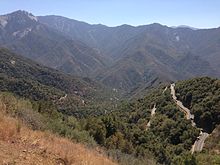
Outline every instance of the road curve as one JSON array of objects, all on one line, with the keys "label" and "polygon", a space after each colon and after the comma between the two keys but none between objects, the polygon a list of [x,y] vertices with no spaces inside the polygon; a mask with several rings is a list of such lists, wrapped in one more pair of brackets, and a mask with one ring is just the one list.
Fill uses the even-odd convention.
[{"label": "road curve", "polygon": [[[175,84],[173,84],[175,83],[171,84],[170,88],[171,90],[171,94],[173,99],[177,105],[181,110],[182,111],[185,113],[186,117],[187,120],[191,120],[193,128],[194,127],[196,127],[196,125],[194,121],[194,115],[191,114],[189,109],[184,106],[181,101],[177,100],[177,98],[175,92]],[[205,140],[206,140],[209,135],[208,133],[204,132],[201,131],[199,137],[197,137],[197,139],[194,143],[191,150],[192,154],[196,151],[199,152],[201,152],[203,148]],[[201,127],[200,129],[202,130]]]},{"label": "road curve", "polygon": [[185,113],[187,121],[188,120],[194,120],[194,115],[191,114],[189,109],[184,106],[181,101],[177,100],[177,98],[175,92],[175,87],[174,89],[175,85],[176,84],[171,84],[170,89],[171,87],[171,94],[173,99],[176,103],[179,108],[180,106],[181,111],[183,111]]},{"label": "road curve", "polygon": [[209,134],[205,132],[201,132],[199,137],[198,138],[195,142],[193,146],[192,145],[192,149],[191,152],[194,153],[195,151],[200,152],[201,152],[204,146],[205,140],[208,138]]}]

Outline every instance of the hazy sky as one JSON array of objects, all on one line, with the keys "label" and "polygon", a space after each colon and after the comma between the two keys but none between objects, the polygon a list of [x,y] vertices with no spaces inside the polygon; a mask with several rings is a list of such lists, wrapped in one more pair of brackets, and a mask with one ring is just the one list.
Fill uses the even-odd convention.
[{"label": "hazy sky", "polygon": [[110,26],[114,26],[123,24],[140,25],[154,23],[156,22],[170,26],[183,25],[187,25],[195,27],[203,28],[218,27],[220,26],[220,0],[0,0],[0,14],[8,13],[19,9],[23,10],[27,10],[35,15],[60,15],[78,20],[83,21],[90,23],[95,24],[101,23]]}]

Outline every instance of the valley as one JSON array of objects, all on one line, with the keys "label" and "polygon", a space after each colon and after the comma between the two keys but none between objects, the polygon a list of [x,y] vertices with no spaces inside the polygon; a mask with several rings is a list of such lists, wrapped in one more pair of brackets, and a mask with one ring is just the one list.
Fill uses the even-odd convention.
[{"label": "valley", "polygon": [[103,25],[93,25],[75,20],[59,16],[36,16],[25,11],[18,11],[1,16],[0,33],[0,44],[15,52],[47,66],[75,76],[83,76],[92,78],[112,88],[124,91],[124,93],[137,92],[144,88],[154,87],[163,82],[168,82],[185,79],[197,76],[211,76],[220,77],[218,55],[220,51],[218,39],[220,30],[219,28],[211,29],[199,29],[195,30],[185,27],[173,28],[158,24],[153,24],[134,27],[135,26],[123,25],[115,27],[110,27]]},{"label": "valley", "polygon": [[20,10],[0,16],[0,163],[5,164],[51,164],[61,164],[66,165],[77,164],[111,165],[115,164],[126,165],[185,165],[220,164],[220,57],[220,28],[198,29],[184,26],[178,27],[171,27],[156,23],[138,26],[124,25],[112,27],[100,24],[91,24],[56,15],[37,16],[26,11]]}]

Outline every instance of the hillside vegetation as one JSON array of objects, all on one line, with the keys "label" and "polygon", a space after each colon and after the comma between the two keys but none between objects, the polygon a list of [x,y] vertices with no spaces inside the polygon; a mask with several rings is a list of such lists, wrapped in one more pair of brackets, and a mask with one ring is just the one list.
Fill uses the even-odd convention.
[{"label": "hillside vegetation", "polygon": [[177,97],[182,101],[183,101],[184,105],[188,107],[195,116],[195,121],[198,126],[211,133],[216,126],[216,125],[220,124],[220,80],[214,79],[212,79],[208,77],[204,77],[200,78],[197,78],[180,82],[176,84]]},{"label": "hillside vegetation", "polygon": [[[58,106],[58,110],[66,114],[78,116],[90,115],[94,115],[103,113],[108,110],[108,107],[112,107],[112,103],[117,102],[118,93],[111,90],[95,82],[88,78],[79,78],[64,74],[56,70],[45,67],[23,57],[17,55],[13,53],[6,49],[1,48],[0,51],[0,90],[12,92],[17,95],[37,101],[44,100],[48,100],[52,102]],[[109,99],[112,98],[112,101]]]},{"label": "hillside vegetation", "polygon": [[[12,128],[12,133],[5,132],[2,136],[10,137],[17,136],[16,131],[28,130],[23,136],[30,130],[33,135],[29,137],[31,143],[39,138],[43,139],[40,144],[47,147],[49,153],[51,152],[56,154],[47,161],[55,161],[57,153],[64,161],[67,155],[59,150],[55,153],[53,147],[57,144],[72,146],[72,141],[85,144],[94,147],[100,146],[104,149],[103,153],[123,165],[164,164],[187,164],[196,165],[207,161],[213,164],[218,163],[219,158],[218,147],[218,141],[211,140],[212,136],[207,141],[209,142],[202,153],[191,154],[190,150],[199,135],[200,130],[192,126],[190,121],[185,119],[183,112],[180,111],[171,97],[170,89],[163,85],[150,91],[143,98],[127,101],[123,101],[119,103],[116,91],[110,92],[89,79],[86,78],[82,79],[74,78],[51,69],[42,66],[17,56],[5,49],[0,49],[0,55],[3,61],[0,61],[0,90],[3,92],[0,94],[1,106],[3,110],[3,117],[16,118],[15,124]],[[219,80],[206,77],[202,77],[176,83],[177,96],[195,115],[195,121],[198,126],[211,132],[219,123]],[[20,154],[14,150],[8,151],[4,148],[11,148],[11,144],[6,143],[3,140],[2,145],[5,156],[10,152]],[[47,146],[45,142],[50,139],[44,131],[56,134],[52,139],[55,143]],[[156,112],[154,116],[151,116],[151,112],[154,106],[156,107]],[[212,154],[213,161],[207,157]],[[67,161],[72,162],[72,155]],[[29,143],[24,146],[31,148]],[[151,121],[150,127],[147,126],[149,121]],[[213,137],[218,137],[218,134],[214,134]],[[71,151],[67,151],[71,154],[76,154]],[[35,129],[35,134],[31,131]],[[216,145],[217,149],[212,146]],[[29,150],[25,148],[22,150]]]},{"label": "hillside vegetation", "polygon": [[[13,164],[24,165],[35,164],[50,165],[58,164],[62,165],[79,164],[83,164],[88,163],[92,165],[112,165],[116,164],[111,160],[104,156],[100,149],[90,149],[83,145],[58,136],[52,134],[48,132],[36,131],[31,130],[30,128],[25,125],[29,124],[33,126],[40,125],[44,126],[44,122],[40,121],[40,116],[37,112],[33,112],[28,101],[22,100],[17,99],[12,96],[6,96],[1,94],[0,97],[0,164]],[[17,116],[17,119],[13,118]]]},{"label": "hillside vegetation", "polygon": [[[204,164],[208,162],[212,164],[218,164],[220,159],[219,154],[219,133],[217,128],[216,128],[220,120],[218,119],[219,115],[219,80],[206,77],[202,77],[176,83],[178,99],[183,100],[184,104],[187,105],[188,93],[183,91],[187,89],[192,92],[192,103],[197,104],[201,104],[202,106],[196,108],[202,113],[198,114],[192,106],[188,106],[189,108],[195,116],[195,120],[197,127],[201,127],[205,130],[212,131],[215,127],[216,129],[207,140],[207,145],[205,141],[205,148],[202,153],[195,153],[193,156],[190,151],[200,132],[200,130],[192,126],[190,120],[186,120],[184,113],[177,107],[171,96],[169,88],[165,91],[165,86],[155,89],[142,99],[134,100],[128,103],[124,102],[118,107],[118,111],[112,113],[98,118],[93,118],[89,119],[86,128],[89,132],[99,144],[109,149],[117,149],[121,151],[141,158],[153,156],[157,161],[157,163],[166,164]],[[152,118],[150,114],[155,104],[156,106],[156,113]],[[207,112],[212,117],[204,123],[204,116],[207,116]],[[147,125],[150,120],[151,124],[148,129]]]},{"label": "hillside vegetation", "polygon": [[191,111],[195,116],[195,121],[197,126],[204,129],[207,132],[211,133],[208,139],[206,140],[204,148],[202,153],[196,153],[196,157],[200,164],[220,164],[220,145],[219,147],[220,141],[220,108],[219,110],[220,104],[220,82],[218,79],[214,79],[207,77],[200,77],[202,78],[197,78],[183,81],[176,84],[176,90],[178,98],[183,101],[184,105],[191,109]]},{"label": "hillside vegetation", "polygon": [[198,162],[201,164],[207,164],[207,163],[211,164],[216,165],[220,164],[220,125],[218,125],[211,134],[209,138],[207,140],[204,147],[205,147],[203,152],[198,154],[197,155],[197,159],[201,161]]},{"label": "hillside vegetation", "polygon": [[[27,138],[24,143],[25,147],[21,149],[21,152],[31,150],[33,149],[35,151],[29,153],[28,157],[32,157],[32,154],[40,153],[39,157],[42,158],[41,153],[46,154],[45,149],[49,154],[49,160],[45,159],[43,160],[53,162],[57,159],[57,155],[67,162],[75,164],[80,164],[83,162],[90,161],[93,165],[93,161],[99,164],[99,160],[102,160],[101,164],[104,162],[110,162],[104,155],[103,159],[98,157],[96,162],[96,152],[98,152],[97,154],[107,155],[116,162],[118,162],[122,165],[140,165],[145,163],[150,164],[155,164],[155,161],[150,157],[138,158],[134,155],[127,154],[120,151],[116,149],[106,150],[102,150],[95,140],[94,141],[95,136],[92,136],[87,130],[88,125],[91,120],[85,119],[80,120],[71,116],[64,115],[61,113],[57,112],[56,107],[48,101],[39,101],[41,102],[31,101],[16,97],[9,93],[0,93],[0,107],[3,112],[2,117],[7,119],[9,116],[12,127],[9,123],[8,129],[5,129],[8,122],[4,120],[0,124],[1,135],[7,138],[12,136],[18,139],[16,131],[25,130],[24,134],[17,134],[25,138]],[[1,159],[6,160],[11,160],[7,153],[11,152],[16,155],[20,153],[15,150],[7,150],[8,147],[13,147],[9,144],[7,144],[3,141],[2,151],[6,151],[3,154],[4,158]],[[91,154],[87,153],[87,149],[81,143],[89,147],[96,148],[98,150],[90,150]],[[37,142],[37,148],[33,148],[32,144]],[[33,162],[37,162],[38,156],[35,160],[33,157]],[[63,146],[67,146],[65,150],[63,150]],[[56,157],[51,157],[54,153]],[[24,142],[17,141],[19,144]],[[80,162],[74,162],[77,156],[76,160]],[[55,136],[50,133],[57,134]],[[76,147],[76,150],[72,150],[72,149]],[[81,153],[75,152],[79,150]],[[93,123],[90,123],[92,126],[93,128]],[[19,161],[16,157],[15,160]],[[35,130],[34,132],[31,130]]]},{"label": "hillside vegetation", "polygon": [[[86,128],[98,143],[99,144],[109,149],[117,149],[128,154],[133,154],[140,158],[149,157],[153,156],[157,161],[158,163],[165,164],[183,164],[189,162],[196,165],[196,160],[194,156],[191,155],[190,151],[191,147],[199,134],[199,130],[192,126],[190,121],[186,120],[183,113],[177,108],[171,97],[169,89],[164,94],[161,87],[160,89],[156,90],[144,98],[128,103],[123,103],[119,108],[117,112],[98,118],[89,119]],[[156,103],[156,114],[152,119],[150,128],[147,129],[147,124],[150,119],[151,110],[153,107]]]}]

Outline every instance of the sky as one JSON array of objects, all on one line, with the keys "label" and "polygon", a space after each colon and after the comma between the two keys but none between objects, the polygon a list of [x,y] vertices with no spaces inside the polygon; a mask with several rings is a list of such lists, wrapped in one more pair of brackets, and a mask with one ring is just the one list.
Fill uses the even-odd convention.
[{"label": "sky", "polygon": [[186,25],[198,28],[212,28],[220,26],[220,0],[0,0],[0,15],[12,12],[18,10],[25,10],[32,13],[37,16],[42,15],[59,15],[93,24],[103,24],[109,26],[117,26],[123,24],[127,24],[135,26],[148,24],[155,23],[159,23],[164,25],[171,26]]}]

